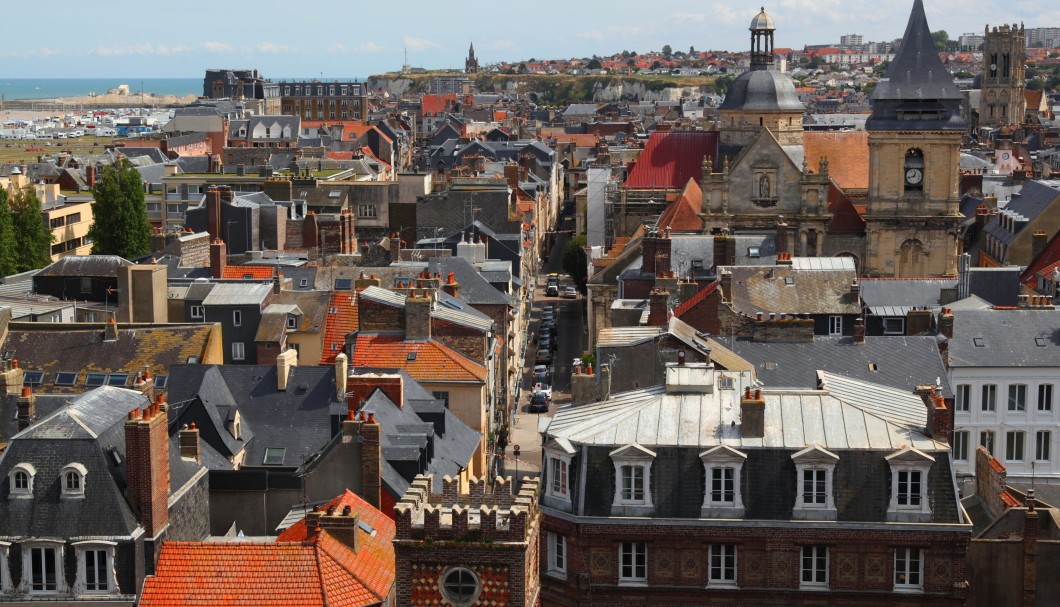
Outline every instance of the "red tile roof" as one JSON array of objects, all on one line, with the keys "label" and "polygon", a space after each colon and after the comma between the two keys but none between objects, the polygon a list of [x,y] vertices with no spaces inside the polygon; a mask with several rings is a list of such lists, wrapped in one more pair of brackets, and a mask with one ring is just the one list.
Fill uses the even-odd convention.
[{"label": "red tile roof", "polygon": [[660,216],[656,225],[660,228],[667,228],[679,232],[698,232],[702,230],[703,222],[699,215],[702,204],[702,192],[695,179],[689,179],[680,197],[669,205]]},{"label": "red tile roof", "polygon": [[804,132],[805,159],[808,168],[816,173],[821,159],[826,157],[829,162],[829,175],[834,183],[845,191],[854,190],[867,190],[869,174],[869,157],[868,136],[866,131],[844,131],[840,132]]},{"label": "red tile roof", "polygon": [[1034,288],[1038,288],[1038,276],[1048,276],[1047,272],[1051,272],[1060,260],[1060,231],[1053,236],[1039,255],[1031,261],[1021,277],[1022,282]]},{"label": "red tile roof", "polygon": [[[486,368],[434,339],[422,341],[405,341],[402,334],[360,334],[356,337],[351,365],[357,367],[399,368],[404,370],[412,377],[418,381],[451,382],[485,382],[487,377]],[[411,361],[408,356],[414,353],[415,355]]]},{"label": "red tile roof", "polygon": [[716,131],[681,131],[657,130],[652,132],[648,142],[625,182],[626,187],[638,189],[680,189],[691,179],[697,180],[701,178],[703,159],[708,156],[716,166],[717,160],[718,140]]},{"label": "red tile roof", "polygon": [[234,266],[230,265],[225,267],[222,277],[224,279],[251,279],[255,280],[270,279],[274,276],[274,266],[262,266],[244,265]]},{"label": "red tile roof", "polygon": [[834,185],[830,185],[828,189],[828,211],[833,215],[828,224],[828,234],[864,234],[865,222],[862,215],[867,208],[862,205],[854,205],[850,198]]},{"label": "red tile roof", "polygon": [[322,356],[320,364],[325,365],[333,364],[337,355],[344,349],[346,335],[358,329],[359,321],[357,299],[354,293],[337,291],[332,293],[326,318],[322,348]]},{"label": "red tile roof", "polygon": [[714,282],[702,289],[690,298],[673,310],[673,316],[679,318],[700,303],[710,295],[716,291],[718,283]]},{"label": "red tile roof", "polygon": [[456,102],[458,96],[454,93],[444,94],[424,95],[421,99],[421,107],[422,115],[427,116],[436,116],[446,112],[451,104]]}]

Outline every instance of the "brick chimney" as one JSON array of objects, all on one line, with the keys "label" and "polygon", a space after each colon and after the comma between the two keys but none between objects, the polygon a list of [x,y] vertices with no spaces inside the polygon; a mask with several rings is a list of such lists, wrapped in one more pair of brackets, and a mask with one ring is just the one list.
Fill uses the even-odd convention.
[{"label": "brick chimney", "polygon": [[403,377],[399,374],[364,373],[366,374],[354,374],[347,379],[347,394],[346,399],[349,411],[357,411],[362,403],[372,395],[376,389],[382,390],[387,397],[400,409],[403,405]]},{"label": "brick chimney", "polygon": [[658,242],[661,240],[653,233],[642,238],[642,259],[641,272],[652,276],[656,275]]},{"label": "brick chimney", "polygon": [[672,266],[671,262],[672,244],[672,239],[671,241],[668,227],[662,233],[656,245],[655,256],[655,271],[656,275],[669,275]]},{"label": "brick chimney", "polygon": [[860,317],[857,317],[854,322],[852,341],[855,344],[865,344],[865,328],[864,319]]},{"label": "brick chimney", "polygon": [[932,325],[933,315],[929,309],[910,309],[906,315],[906,335],[912,336],[924,334],[930,330]]},{"label": "brick chimney", "polygon": [[345,354],[340,352],[335,359],[334,367],[335,373],[336,399],[341,402],[345,399],[345,395],[348,389],[348,379],[349,373],[348,358]]},{"label": "brick chimney", "polygon": [[948,338],[952,339],[953,335],[954,321],[953,311],[948,308],[942,308],[938,321],[939,333]]},{"label": "brick chimney", "polygon": [[371,286],[381,287],[381,282],[374,273],[367,277],[364,272],[361,272],[360,276],[355,282],[355,291],[361,291]]},{"label": "brick chimney", "polygon": [[850,298],[852,303],[859,304],[861,300],[860,297],[860,284],[856,276],[852,281],[850,287]]},{"label": "brick chimney", "polygon": [[1045,249],[1048,243],[1048,234],[1044,231],[1037,230],[1032,233],[1032,246],[1031,259],[1033,260],[1040,256]]},{"label": "brick chimney", "polygon": [[776,248],[778,253],[783,252],[790,253],[790,232],[788,224],[781,218],[778,221],[776,228]]},{"label": "brick chimney", "polygon": [[86,183],[89,189],[94,189],[96,182],[96,167],[92,164],[88,164],[85,168],[85,175]]},{"label": "brick chimney", "polygon": [[358,528],[358,515],[352,512],[351,507],[347,505],[340,509],[333,506],[328,507],[326,511],[320,510],[320,506],[315,506],[312,512],[307,515],[307,526],[311,532],[318,528],[325,531],[354,552],[358,550],[357,534]]},{"label": "brick chimney", "polygon": [[227,265],[227,245],[223,240],[217,239],[212,239],[210,246],[210,262],[211,276],[216,279],[222,278]]},{"label": "brick chimney", "polygon": [[726,230],[713,236],[713,255],[715,268],[722,266],[730,266],[735,264],[735,239],[730,236]]},{"label": "brick chimney", "polygon": [[431,311],[433,299],[427,290],[409,290],[409,294],[405,301],[405,340],[429,340],[431,336]]},{"label": "brick chimney", "polygon": [[952,409],[947,406],[936,385],[926,384],[916,386],[914,393],[920,396],[927,410],[927,423],[926,431],[928,435],[937,440],[950,444],[952,440],[953,428],[953,420]]},{"label": "brick chimney", "polygon": [[211,241],[222,238],[221,223],[221,195],[220,190],[216,187],[209,187],[206,192],[207,222],[207,230],[210,236]]},{"label": "brick chimney", "polygon": [[442,286],[442,290],[452,297],[458,297],[460,285],[456,281],[454,272],[449,272],[446,281]]},{"label": "brick chimney", "polygon": [[18,431],[24,430],[30,426],[36,417],[36,396],[30,386],[24,386],[21,392],[21,396],[17,399],[16,410]]},{"label": "brick chimney", "polygon": [[134,513],[150,538],[156,537],[168,525],[168,497],[170,488],[169,447],[167,423],[167,405],[160,399],[144,409],[135,409],[129,412],[125,425],[127,497]]},{"label": "brick chimney", "polygon": [[381,502],[381,463],[382,457],[381,452],[380,427],[375,418],[374,413],[366,413],[364,423],[360,428],[361,446],[361,465],[362,495],[366,501],[376,508],[380,508]]},{"label": "brick chimney", "polygon": [[190,425],[186,425],[179,431],[178,442],[181,457],[194,460],[197,463],[201,464],[200,445],[200,432],[196,425],[193,421]]},{"label": "brick chimney", "polygon": [[653,289],[649,296],[649,316],[647,322],[648,326],[664,327],[668,325],[669,319],[668,301],[670,293],[665,289]]},{"label": "brick chimney", "polygon": [[747,387],[741,399],[740,422],[741,438],[764,438],[764,402],[760,388],[753,391]]},{"label": "brick chimney", "polygon": [[277,386],[277,391],[286,391],[290,378],[291,373],[298,364],[298,355],[296,350],[290,348],[280,353],[276,358]]}]

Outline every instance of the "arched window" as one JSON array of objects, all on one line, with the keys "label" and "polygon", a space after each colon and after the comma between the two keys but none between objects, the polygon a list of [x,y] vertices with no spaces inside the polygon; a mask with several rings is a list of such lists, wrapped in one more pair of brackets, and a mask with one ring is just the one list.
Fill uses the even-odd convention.
[{"label": "arched window", "polygon": [[87,469],[82,465],[78,463],[71,463],[64,467],[60,476],[62,491],[62,499],[74,499],[84,497],[85,483],[85,478],[87,475]]},{"label": "arched window", "polygon": [[11,498],[31,498],[33,494],[33,483],[36,471],[32,465],[27,463],[20,463],[15,465],[9,474],[9,489]]},{"label": "arched window", "polygon": [[923,243],[916,239],[909,239],[902,244],[899,250],[899,258],[898,277],[903,278],[918,278],[924,276],[925,255],[925,251]]}]

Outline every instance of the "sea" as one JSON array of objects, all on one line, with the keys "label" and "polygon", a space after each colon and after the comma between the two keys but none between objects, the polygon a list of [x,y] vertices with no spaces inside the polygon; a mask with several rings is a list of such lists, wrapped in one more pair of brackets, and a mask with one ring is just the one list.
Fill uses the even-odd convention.
[{"label": "sea", "polygon": [[203,77],[197,78],[36,78],[30,79],[0,78],[0,94],[4,100],[25,100],[83,96],[91,93],[102,94],[123,84],[128,85],[131,93],[136,94],[141,92],[162,95],[186,96],[190,94],[203,95]]}]

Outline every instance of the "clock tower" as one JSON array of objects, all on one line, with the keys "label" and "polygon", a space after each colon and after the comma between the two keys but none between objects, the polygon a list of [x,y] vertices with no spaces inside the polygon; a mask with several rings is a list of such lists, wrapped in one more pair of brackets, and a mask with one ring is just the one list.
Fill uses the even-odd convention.
[{"label": "clock tower", "polygon": [[872,94],[873,112],[865,124],[869,137],[870,159],[864,272],[868,276],[919,277],[955,276],[958,247],[959,204],[958,191],[960,147],[966,126],[960,112],[963,97],[939,57],[927,23],[922,0],[915,0],[902,43],[884,78],[880,80]]}]

